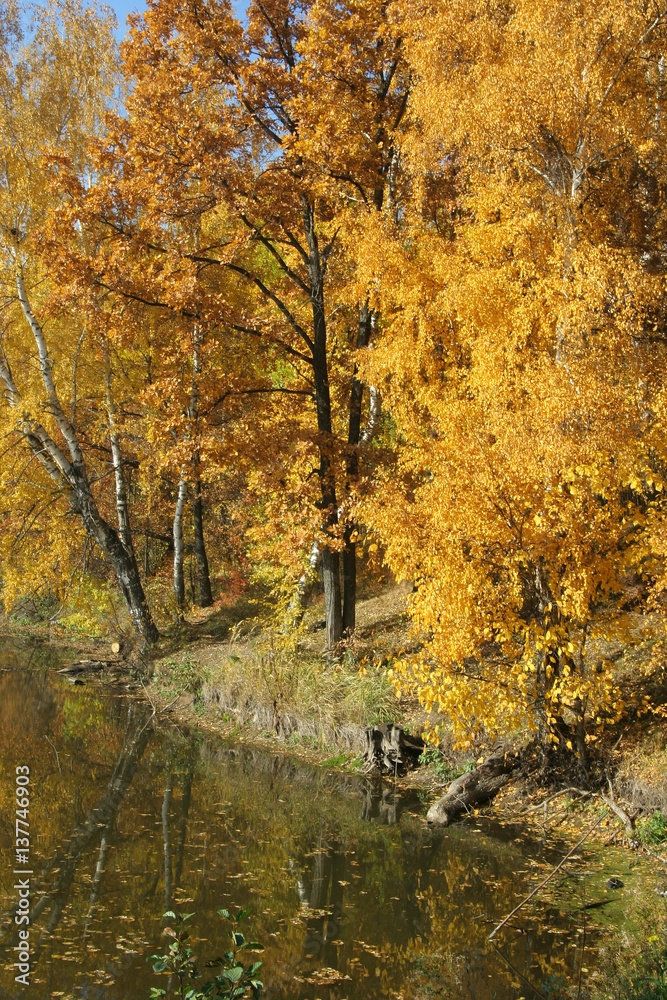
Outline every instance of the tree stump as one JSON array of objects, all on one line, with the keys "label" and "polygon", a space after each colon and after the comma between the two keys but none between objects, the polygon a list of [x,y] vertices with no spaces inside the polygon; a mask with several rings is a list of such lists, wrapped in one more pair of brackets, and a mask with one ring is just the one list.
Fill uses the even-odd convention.
[{"label": "tree stump", "polygon": [[365,748],[362,758],[365,763],[365,771],[377,770],[394,773],[407,766],[416,764],[424,748],[424,742],[422,738],[409,735],[399,726],[381,723],[376,726],[365,730]]}]

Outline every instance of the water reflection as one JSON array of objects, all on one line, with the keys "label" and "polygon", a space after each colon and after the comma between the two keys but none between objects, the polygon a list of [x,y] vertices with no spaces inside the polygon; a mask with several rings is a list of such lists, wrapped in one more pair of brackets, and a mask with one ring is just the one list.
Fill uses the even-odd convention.
[{"label": "water reflection", "polygon": [[[77,793],[73,805],[78,822],[68,839],[41,868],[39,875],[30,883],[34,901],[30,911],[30,925],[35,926],[43,918],[43,928],[34,946],[32,959],[34,968],[37,964],[44,941],[52,936],[62,917],[83,854],[88,848],[100,842],[99,852],[91,894],[91,900],[84,931],[89,927],[98,897],[112,828],[122,802],[131,784],[144,751],[152,733],[144,711],[130,703],[126,706],[127,718],[123,743],[107,786],[100,800],[84,817],[80,818],[81,801]],[[17,907],[16,903],[9,911],[8,917],[13,920]],[[11,936],[12,943],[16,935],[14,931]]]},{"label": "water reflection", "polygon": [[361,819],[365,822],[370,822],[382,825],[394,825],[399,822],[403,810],[420,810],[421,805],[417,792],[411,791],[399,790],[394,782],[378,775],[371,778],[367,778],[362,786],[362,798]]},{"label": "water reflection", "polygon": [[[17,998],[10,966],[14,940],[12,870],[13,775],[16,764],[29,763],[35,791],[31,804],[31,851],[35,873],[31,903],[32,981],[19,995],[29,1000],[59,993],[81,1000],[144,1000],[158,981],[144,959],[161,946],[164,909],[192,911],[197,950],[203,961],[226,949],[218,908],[233,905],[253,907],[252,936],[265,944],[266,995],[274,1000],[378,1000],[391,997],[415,1000],[434,995],[514,1000],[523,977],[538,986],[573,974],[582,955],[571,946],[581,921],[555,902],[527,909],[501,943],[516,971],[503,964],[486,945],[486,934],[552,860],[553,853],[514,830],[466,825],[431,832],[418,816],[419,799],[399,792],[392,783],[334,775],[241,745],[230,745],[198,733],[156,730],[147,710],[90,685],[74,689],[33,659],[29,671],[0,673],[0,723],[2,883],[0,906],[6,965],[0,976],[0,997]],[[592,968],[594,932],[589,929],[586,965]],[[637,885],[636,868],[622,879]]]},{"label": "water reflection", "polygon": [[304,857],[295,878],[302,912],[306,920],[303,956],[309,959],[320,959],[330,965],[336,961],[339,929],[343,912],[344,887],[349,884],[345,879],[345,857],[337,840],[328,841],[323,829],[320,829],[316,848],[311,852],[312,864],[308,866]]}]

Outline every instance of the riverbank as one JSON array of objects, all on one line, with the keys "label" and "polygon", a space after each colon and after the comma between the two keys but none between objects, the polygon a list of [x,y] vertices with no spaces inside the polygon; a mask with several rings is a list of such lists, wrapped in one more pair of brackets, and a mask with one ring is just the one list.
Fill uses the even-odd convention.
[{"label": "riverbank", "polygon": [[[511,872],[521,870],[526,894],[562,857],[571,845],[600,818],[601,822],[584,845],[586,864],[580,858],[573,869],[569,863],[562,888],[567,900],[557,893],[551,900],[552,882],[546,894],[540,893],[539,906],[565,908],[575,928],[571,933],[576,942],[576,924],[582,919],[581,907],[590,902],[600,908],[590,911],[589,936],[596,924],[595,947],[604,946],[604,960],[588,968],[588,961],[576,956],[560,994],[548,994],[569,1000],[578,996],[577,963],[582,965],[584,978],[580,998],[648,1000],[641,992],[631,993],[632,981],[656,971],[651,964],[662,933],[660,920],[665,908],[661,893],[667,891],[664,844],[664,831],[648,808],[635,819],[636,837],[629,838],[621,821],[597,795],[581,796],[573,785],[579,778],[568,774],[565,755],[554,758],[552,771],[544,776],[533,772],[509,784],[493,803],[445,833],[457,847],[449,876],[433,895],[434,913],[440,911],[446,891],[456,900],[469,881],[475,886],[475,902],[468,915],[467,936],[474,929],[479,907],[486,906],[499,874],[492,865],[480,880],[476,843],[481,843],[487,832],[518,854],[507,863]],[[266,765],[271,774],[284,770],[291,774],[297,766],[289,758],[300,758],[324,767],[328,771],[354,771],[358,766],[358,756],[349,744],[306,739],[297,732],[290,736],[257,726],[250,718],[242,724],[228,717],[215,699],[209,700],[183,688],[183,680],[199,676],[193,647],[210,656],[214,668],[221,644],[199,635],[198,645],[184,639],[182,634],[166,639],[172,646],[155,650],[153,658],[138,657],[135,650],[124,651],[126,670],[122,687],[156,706],[158,739],[176,735],[178,747],[206,745],[209,764],[217,753],[237,762],[261,757],[273,762],[277,751],[283,759]],[[391,816],[405,810],[410,818],[404,847],[409,854],[412,843],[423,843],[426,852],[421,871],[434,879],[437,866],[430,859],[431,843],[440,843],[441,832],[428,829],[423,820],[428,804],[443,792],[455,768],[476,763],[472,758],[454,757],[446,747],[429,755],[429,763],[395,780],[392,776],[360,782],[328,773],[312,779],[312,789],[327,790],[326,797],[333,795],[334,782],[369,788],[369,805],[359,804],[369,825],[395,823]],[[610,761],[610,775],[614,780],[618,804],[628,813],[635,812],[621,792],[622,786],[654,797],[643,801],[661,801],[661,779],[664,775],[664,731],[657,719],[646,717],[609,731],[596,749],[597,759]],[[444,992],[449,983],[439,979],[438,969],[447,964],[434,952],[425,951],[423,958],[410,956],[414,971],[404,996],[415,1000],[436,995],[455,997],[457,992]],[[656,905],[646,908],[646,917],[633,921],[631,929],[618,912],[619,893],[604,890],[610,874],[625,883],[619,898],[635,906],[635,865],[651,865],[648,889],[643,885],[642,894]],[[368,641],[389,641],[377,622],[388,620],[397,641],[406,622],[394,619],[389,613],[396,595],[368,607]],[[266,643],[266,636],[259,633],[244,636],[237,633],[222,646],[228,653],[243,643],[257,652],[257,643]],[[264,829],[265,809],[258,804],[249,827],[254,835],[274,843]],[[210,796],[212,817],[226,804],[238,782],[235,777],[227,789]],[[85,686],[76,690],[94,697],[97,684],[110,684],[105,670],[91,675]],[[166,754],[175,773],[175,788],[184,765],[179,748]],[[535,928],[548,944],[552,933],[563,933],[548,920]],[[281,802],[288,797],[291,779],[285,779],[278,794],[278,807],[291,816],[290,808]],[[517,901],[510,891],[492,920],[498,922]],[[461,875],[458,861],[461,852],[471,851],[471,874]],[[405,701],[395,701],[390,710],[407,714],[416,708]],[[85,656],[109,656],[103,645],[85,649]],[[541,867],[532,868],[538,849],[550,851]],[[341,663],[327,671],[334,677],[354,668]],[[393,905],[404,889],[387,890],[387,905]],[[601,856],[598,874],[592,879],[590,857]],[[423,888],[420,884],[411,895],[422,905]],[[634,840],[636,851],[614,851],[615,845],[627,847]],[[520,944],[523,919],[512,930]],[[607,969],[618,969],[618,978],[611,982]],[[222,739],[208,740],[200,731],[211,732]],[[387,843],[395,850],[394,840],[387,825]],[[236,882],[226,888],[239,900]],[[237,837],[236,822],[230,825],[229,836]],[[309,849],[320,858],[318,840]],[[624,976],[629,988],[624,993],[619,985]],[[64,761],[60,737],[54,743]],[[238,773],[248,780],[245,762]],[[664,1000],[660,993],[647,995],[653,1000]],[[332,816],[337,815],[334,800],[329,803]],[[154,808],[164,807],[166,792]],[[346,886],[351,881],[349,873],[342,878]],[[602,926],[607,928],[603,941],[600,935]],[[291,871],[286,860],[281,861],[284,869]],[[320,641],[317,632],[312,632],[313,641]],[[256,753],[256,748],[270,752],[265,755]],[[576,894],[584,892],[583,904]],[[170,781],[164,785],[172,795]],[[141,821],[142,830],[151,826]],[[240,662],[249,664],[250,655]],[[189,622],[184,629],[196,628]],[[350,861],[353,879],[355,865]]]},{"label": "riverbank", "polygon": [[[158,646],[144,653],[125,640],[118,656],[110,653],[110,641],[76,642],[78,657],[105,659],[114,667],[124,665],[127,689],[149,700],[155,709],[173,721],[212,732],[224,739],[254,745],[339,770],[360,771],[366,728],[392,722],[415,734],[443,720],[425,712],[414,699],[397,698],[387,676],[394,660],[420,644],[412,632],[406,606],[410,587],[393,584],[361,594],[354,637],[326,668],[322,600],[313,600],[296,635],[269,628],[258,612],[258,598],[248,591],[234,603],[205,610],[193,609],[185,621],[166,630]],[[586,772],[582,772],[574,753],[563,746],[549,754],[548,767],[523,768],[486,809],[501,819],[524,822],[545,830],[571,824],[575,834],[597,807],[607,811],[609,820],[598,835],[655,847],[667,839],[667,750],[664,719],[649,713],[640,716],[631,703],[641,706],[647,691],[656,703],[665,702],[665,676],[652,675],[650,690],[638,681],[642,659],[654,655],[659,642],[660,619],[634,614],[623,642],[593,644],[593,655],[613,661],[619,676],[630,676],[634,688],[625,717],[618,723],[591,734]],[[403,786],[417,788],[432,801],[443,793],[451,781],[484,759],[493,748],[480,740],[465,753],[455,750],[445,730],[441,745],[428,748],[419,767],[398,778]],[[43,624],[11,631],[26,641],[33,635],[70,648],[72,639]],[[526,733],[509,733],[506,744],[514,753],[525,754],[529,743]]]},{"label": "riverbank", "polygon": [[[407,613],[408,588],[394,586],[360,601],[356,637],[334,664],[324,670],[324,638],[317,602],[309,611],[297,642],[290,648],[282,635],[261,630],[255,622],[236,623],[223,638],[207,628],[205,634],[172,647],[146,664],[152,675],[147,694],[174,719],[215,733],[223,738],[255,744],[271,751],[290,754],[325,767],[354,772],[360,771],[365,728],[382,723],[395,723],[416,734],[442,720],[424,712],[414,700],[397,698],[386,676],[394,659],[416,645]],[[564,746],[551,753],[548,768],[524,768],[481,813],[489,813],[502,822],[520,822],[540,836],[552,831],[577,836],[604,813],[594,839],[634,846],[665,859],[662,853],[667,837],[667,748],[662,717],[630,711],[621,722],[592,735],[586,774],[579,769],[575,755]],[[426,750],[423,764],[397,778],[398,787],[418,789],[426,801],[435,801],[457,776],[471,769],[493,749],[481,740],[467,752],[456,751],[446,733],[441,743]],[[598,643],[595,655],[613,658],[619,673],[634,670],[645,651],[652,622],[635,615],[633,644]],[[507,738],[513,752],[525,753],[530,742],[520,731]],[[635,700],[640,705],[645,691],[636,689]]]}]

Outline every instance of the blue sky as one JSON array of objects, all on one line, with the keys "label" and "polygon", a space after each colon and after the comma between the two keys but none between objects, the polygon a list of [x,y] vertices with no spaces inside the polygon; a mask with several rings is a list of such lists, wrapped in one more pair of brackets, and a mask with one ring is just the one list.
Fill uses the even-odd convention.
[{"label": "blue sky", "polygon": [[118,33],[119,38],[125,34],[126,20],[127,14],[145,9],[145,4],[139,0],[118,0],[111,4],[116,14],[119,28]]},{"label": "blue sky", "polygon": [[[106,0],[115,11],[119,27],[117,35],[119,39],[125,35],[127,14],[136,11],[141,11],[145,9],[145,3],[141,0],[110,0]],[[232,0],[232,5],[239,16],[243,16],[247,5],[247,0]]]},{"label": "blue sky", "polygon": [[[146,6],[145,0],[105,0],[115,12],[118,23],[118,29],[116,33],[118,40],[122,39],[126,32],[126,19],[128,14],[134,12],[142,12]],[[239,17],[244,17],[248,4],[248,0],[232,0],[232,5]],[[29,18],[26,18],[23,26],[25,30],[29,30]],[[44,0],[32,0],[38,4],[44,2]]]}]

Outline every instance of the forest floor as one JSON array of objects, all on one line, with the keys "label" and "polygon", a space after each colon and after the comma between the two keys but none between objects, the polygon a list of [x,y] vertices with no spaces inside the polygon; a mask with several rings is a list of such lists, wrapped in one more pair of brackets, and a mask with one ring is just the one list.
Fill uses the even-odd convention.
[{"label": "forest floor", "polygon": [[215,726],[218,731],[234,738],[253,738],[319,762],[335,757],[340,766],[353,765],[364,747],[364,728],[383,722],[393,722],[414,733],[420,732],[428,718],[416,701],[398,700],[386,675],[394,658],[419,644],[412,635],[407,609],[409,586],[393,584],[383,589],[367,589],[357,604],[357,627],[353,639],[342,645],[337,656],[326,666],[323,597],[314,597],[297,632],[288,634],[259,622],[248,599],[230,607],[205,611],[196,609],[184,624],[163,640],[148,662],[151,698],[180,717],[186,714],[200,726]]}]

